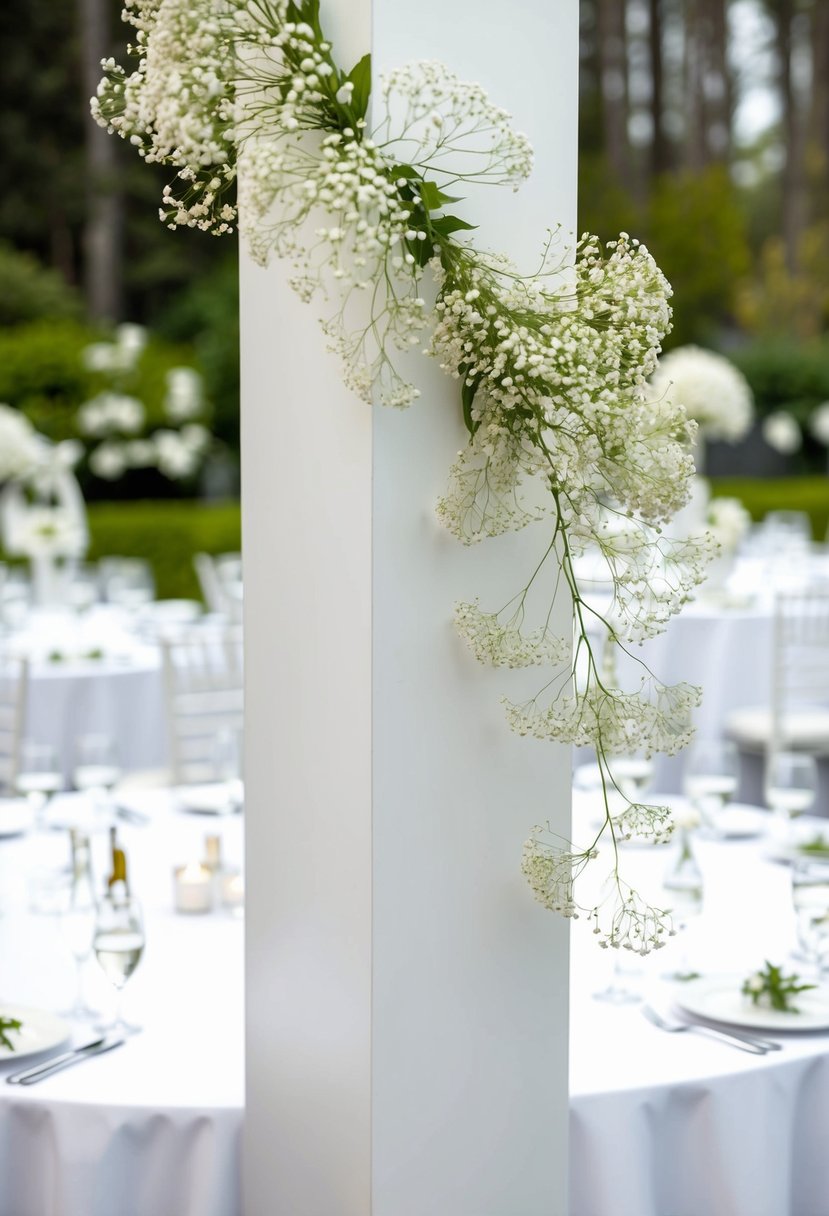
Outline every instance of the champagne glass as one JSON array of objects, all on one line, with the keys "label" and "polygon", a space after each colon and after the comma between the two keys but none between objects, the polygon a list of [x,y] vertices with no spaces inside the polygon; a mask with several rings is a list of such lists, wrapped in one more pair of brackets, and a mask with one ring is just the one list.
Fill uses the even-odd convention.
[{"label": "champagne glass", "polygon": [[765,797],[768,805],[782,824],[783,842],[790,845],[793,841],[792,822],[794,818],[808,810],[814,803],[817,791],[817,766],[814,757],[805,753],[777,752],[768,757],[765,776]]},{"label": "champagne glass", "polygon": [[96,924],[97,910],[90,861],[90,839],[75,829],[70,829],[72,847],[73,867],[73,877],[66,904],[61,912],[61,929],[64,941],[76,965],[76,993],[73,1005],[65,1016],[78,1020],[87,1020],[96,1016],[96,1012],[86,1004],[83,980],[84,967],[91,955]]},{"label": "champagne glass", "polygon": [[792,867],[792,901],[795,914],[798,957],[811,964],[815,969],[819,980],[829,963],[829,864],[804,859],[795,862]]},{"label": "champagne glass", "polygon": [[25,739],[21,746],[19,765],[16,778],[16,787],[19,793],[25,796],[32,808],[37,826],[43,826],[45,811],[52,796],[61,791],[64,784],[63,774],[60,767],[55,749],[51,745]]},{"label": "champagne glass", "polygon": [[738,784],[739,764],[736,745],[732,742],[720,739],[709,739],[696,742],[688,755],[684,771],[683,788],[685,795],[698,812],[705,825],[720,834],[721,830],[718,822],[725,808],[736,792]]},{"label": "champagne glass", "polygon": [[77,739],[75,746],[75,763],[73,773],[73,782],[77,790],[87,792],[96,806],[106,809],[112,790],[120,778],[121,771],[114,742],[108,735],[87,735]]},{"label": "champagne glass", "polygon": [[145,942],[142,914],[139,902],[118,888],[119,883],[98,903],[93,942],[93,947],[97,961],[117,992],[116,1010],[113,1022],[102,1029],[113,1035],[126,1036],[137,1032],[139,1028],[126,1023],[122,1014],[122,992],[128,980],[135,970],[142,956]]}]

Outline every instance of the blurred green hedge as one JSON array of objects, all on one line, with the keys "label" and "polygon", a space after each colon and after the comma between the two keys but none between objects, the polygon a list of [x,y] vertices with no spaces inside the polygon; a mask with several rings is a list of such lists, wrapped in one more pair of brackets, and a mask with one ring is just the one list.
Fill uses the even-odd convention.
[{"label": "blurred green hedge", "polygon": [[789,510],[806,512],[810,516],[814,540],[825,541],[829,524],[829,477],[802,477],[783,479],[711,478],[712,495],[717,496],[727,496],[739,498],[754,520],[761,520],[767,512],[774,510]]},{"label": "blurred green hedge", "polygon": [[90,561],[109,555],[144,557],[151,562],[155,574],[157,593],[160,598],[199,598],[200,594],[193,564],[193,554],[200,551],[214,554],[239,551],[241,543],[240,507],[238,503],[205,504],[193,501],[136,501],[121,503],[95,503],[89,505],[89,523],[91,535]]}]

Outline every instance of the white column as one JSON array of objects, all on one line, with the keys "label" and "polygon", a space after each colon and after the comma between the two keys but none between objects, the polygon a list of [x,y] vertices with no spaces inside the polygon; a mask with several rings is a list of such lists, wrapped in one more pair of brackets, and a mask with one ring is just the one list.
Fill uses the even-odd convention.
[{"label": "white column", "polygon": [[[433,509],[454,453],[465,442],[456,387],[424,359],[418,375],[424,396],[407,412],[368,409],[343,389],[336,360],[326,354],[314,311],[292,297],[282,266],[261,271],[242,259],[243,463],[247,689],[246,771],[248,812],[246,1213],[273,1216],[564,1216],[567,1206],[567,927],[534,904],[519,871],[521,845],[531,824],[547,817],[567,832],[570,772],[565,752],[510,735],[499,702],[505,675],[479,668],[452,631],[454,600],[480,594],[483,604],[499,604],[521,585],[545,534],[531,531],[466,550],[437,526]],[[423,0],[417,5],[374,0],[371,25],[368,0],[331,0],[322,10],[340,59],[352,61],[372,45],[376,73],[414,58],[441,58],[463,78],[481,81],[535,143],[537,170],[522,191],[478,190],[465,213],[482,227],[474,237],[533,266],[546,226],[575,227],[577,0],[526,0],[519,6],[468,0]]]}]

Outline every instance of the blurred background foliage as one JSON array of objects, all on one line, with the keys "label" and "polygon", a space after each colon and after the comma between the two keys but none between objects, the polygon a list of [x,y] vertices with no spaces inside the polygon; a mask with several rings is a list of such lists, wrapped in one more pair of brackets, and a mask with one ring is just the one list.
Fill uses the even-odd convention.
[{"label": "blurred background foliage", "polygon": [[[829,398],[829,0],[581,0],[580,129],[580,227],[608,238],[625,229],[648,243],[674,287],[674,329],[667,347],[694,342],[725,352],[743,369],[754,390],[759,416],[786,409],[804,426],[813,408]],[[188,362],[204,376],[214,431],[237,459],[239,398],[237,253],[235,243],[184,230],[172,234],[157,220],[157,204],[167,171],[143,164],[128,146],[98,130],[89,118],[87,100],[96,86],[102,56],[123,58],[127,35],[120,18],[121,0],[27,0],[0,13],[5,54],[0,86],[0,242],[0,399],[26,410],[38,427],[57,438],[70,432],[72,412],[93,390],[79,352],[122,320],[140,322],[152,331],[141,392],[152,415],[165,369]],[[745,444],[715,453],[712,474],[824,474],[825,452],[806,435],[803,450],[787,458],[766,450],[757,431]],[[209,485],[171,486],[147,470],[95,491],[115,498],[210,493]]]}]

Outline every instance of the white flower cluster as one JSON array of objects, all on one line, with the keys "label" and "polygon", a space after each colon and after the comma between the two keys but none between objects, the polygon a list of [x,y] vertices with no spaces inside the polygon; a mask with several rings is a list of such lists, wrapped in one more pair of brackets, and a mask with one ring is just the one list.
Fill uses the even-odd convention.
[{"label": "white flower cluster", "polygon": [[31,503],[16,523],[14,535],[14,551],[16,555],[32,558],[52,558],[83,556],[88,544],[82,517],[78,519],[76,513],[60,506]]},{"label": "white flower cluster", "polygon": [[710,500],[707,512],[706,521],[709,531],[725,553],[734,553],[751,526],[751,516],[739,499],[727,497],[718,497]]},{"label": "white flower cluster", "polygon": [[591,681],[583,691],[559,696],[544,708],[535,699],[519,706],[504,699],[508,722],[519,735],[582,746],[594,746],[603,755],[621,755],[640,751],[647,757],[656,752],[672,755],[688,745],[693,735],[691,713],[700,703],[701,689],[689,684],[663,685],[651,677],[645,677],[639,692],[631,693],[605,688]]},{"label": "white flower cluster", "polygon": [[583,910],[576,900],[576,881],[586,865],[599,856],[595,847],[579,852],[562,846],[550,832],[549,826],[537,825],[525,843],[522,860],[522,871],[537,901],[549,910],[576,920],[584,911],[601,948],[625,948],[644,956],[666,944],[666,938],[675,934],[669,911],[651,905],[635,891],[621,883],[616,874],[612,875],[612,889],[616,896]]},{"label": "white flower cluster", "polygon": [[226,196],[235,179],[234,120],[234,80],[237,72],[232,37],[236,0],[125,0],[124,19],[136,29],[135,45],[130,48],[139,65],[129,74],[112,59],[103,61],[104,76],[91,103],[93,118],[110,132],[127,139],[147,161],[176,166],[181,188],[165,187],[161,215],[170,226],[189,225],[219,234],[234,230],[235,207]]},{"label": "white flower cluster", "polygon": [[174,367],[166,373],[166,394],[164,402],[165,413],[171,422],[176,423],[186,421],[201,414],[204,404],[203,384],[201,376],[192,367]]},{"label": "white flower cluster", "polygon": [[781,410],[771,413],[764,418],[761,427],[763,437],[768,445],[782,455],[790,455],[798,451],[802,446],[802,435],[800,427],[797,421],[790,413]]},{"label": "white flower cluster", "polygon": [[676,820],[669,806],[632,802],[627,805],[623,811],[613,817],[614,835],[625,840],[630,840],[634,838],[650,840],[654,843],[663,843],[669,839],[676,824]]},{"label": "white flower cluster", "polygon": [[39,438],[24,414],[6,404],[0,404],[0,485],[9,480],[25,476],[32,471],[37,464],[39,451]]},{"label": "white flower cluster", "polygon": [[[425,303],[418,291],[415,258],[406,245],[426,239],[424,230],[412,227],[411,213],[404,204],[400,183],[393,180],[371,140],[358,138],[353,129],[320,137],[306,135],[302,140],[251,138],[242,149],[240,181],[240,223],[255,258],[264,264],[273,252],[294,262],[293,288],[307,302],[318,292],[339,298],[338,311],[324,325],[332,346],[342,358],[347,384],[368,402],[378,378],[385,403],[406,406],[419,394],[395,373],[390,352],[420,345],[419,335],[428,319]],[[364,295],[371,316],[352,325],[348,307],[356,292]]]},{"label": "white flower cluster", "polygon": [[533,165],[533,149],[527,137],[513,128],[511,115],[493,104],[480,84],[460,80],[442,62],[420,61],[408,64],[387,74],[381,81],[381,94],[385,107],[385,119],[373,135],[386,156],[399,164],[411,166],[434,177],[441,189],[473,182],[512,185],[515,190],[530,175]]},{"label": "white flower cluster", "polygon": [[93,343],[84,348],[82,355],[84,365],[90,371],[115,374],[126,374],[134,369],[146,345],[148,337],[146,329],[142,326],[132,323],[124,323],[116,327],[114,341]]},{"label": "white flower cluster", "polygon": [[[572,546],[581,547],[595,538],[601,515],[600,493],[611,493],[622,509],[656,525],[671,516],[687,499],[693,463],[685,444],[689,431],[682,407],[649,400],[644,382],[655,366],[660,342],[669,325],[669,288],[647,250],[624,235],[603,254],[597,241],[588,237],[581,243],[576,268],[570,273],[546,251],[543,275],[522,279],[506,261],[469,256],[460,258],[451,275],[437,269],[441,291],[432,349],[443,369],[477,388],[471,415],[477,427],[471,443],[456,463],[451,490],[441,504],[441,514],[454,533],[468,540],[525,524],[535,513],[524,508],[521,487],[528,477],[541,476],[556,499],[554,509],[565,518]],[[484,510],[466,508],[475,483],[487,493],[490,474],[500,490]]]},{"label": "white flower cluster", "polygon": [[180,430],[158,429],[145,438],[122,442],[110,438],[103,441],[89,455],[90,470],[97,476],[105,480],[117,480],[130,469],[155,468],[170,480],[186,480],[197,473],[212,439],[208,428],[196,423],[183,426]]},{"label": "white flower cluster", "polygon": [[132,377],[139,369],[140,358],[149,336],[141,326],[126,324],[117,328],[115,342],[100,342],[86,348],[83,354],[84,364],[117,386],[104,389],[79,407],[76,417],[77,428],[90,442],[88,456],[90,472],[103,480],[118,481],[129,469],[156,468],[170,480],[186,480],[197,473],[211,444],[211,434],[205,426],[195,420],[204,409],[203,379],[194,368],[174,367],[167,372],[163,408],[170,425],[146,432],[146,408],[138,397],[120,390],[120,386],[136,384]]},{"label": "white flower cluster", "polygon": [[551,633],[546,626],[529,632],[521,632],[521,614],[517,614],[504,623],[498,614],[482,613],[477,600],[473,603],[460,603],[456,605],[455,614],[456,627],[477,659],[482,663],[513,668],[547,664],[557,666],[570,660],[571,644],[567,639]]},{"label": "white flower cluster", "polygon": [[676,349],[661,359],[651,382],[651,394],[655,402],[677,401],[684,406],[687,416],[697,422],[703,437],[716,440],[737,441],[750,429],[754,414],[752,393],[747,381],[740,371],[724,356],[690,345]]},{"label": "white flower cluster", "polygon": [[142,402],[136,398],[125,394],[110,392],[101,392],[80,406],[77,415],[77,425],[81,433],[89,437],[102,437],[112,433],[136,434],[142,427],[145,419],[145,410]]}]

